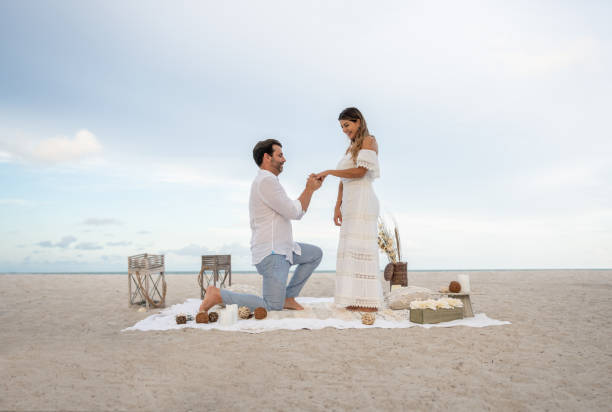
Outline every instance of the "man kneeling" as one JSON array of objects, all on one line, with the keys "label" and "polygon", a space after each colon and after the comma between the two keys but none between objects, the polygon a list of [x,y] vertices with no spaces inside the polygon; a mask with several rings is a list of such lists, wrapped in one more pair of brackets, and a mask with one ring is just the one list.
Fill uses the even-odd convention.
[{"label": "man kneeling", "polygon": [[[280,141],[268,139],[256,144],[253,150],[253,157],[259,169],[251,187],[249,204],[250,222],[252,233],[251,244],[252,262],[263,279],[263,297],[253,295],[237,293],[210,286],[206,289],[205,297],[200,307],[200,311],[206,311],[216,304],[235,304],[248,307],[252,310],[258,307],[264,307],[268,310],[279,310],[286,309],[303,310],[302,306],[294,300],[322,259],[322,250],[317,246],[293,241],[291,220],[299,220],[306,212],[314,192],[321,187],[323,181],[310,174],[304,190],[297,200],[291,200],[279,182],[278,175],[282,172],[285,161]],[[289,270],[292,265],[298,265],[291,280],[287,286]]]}]

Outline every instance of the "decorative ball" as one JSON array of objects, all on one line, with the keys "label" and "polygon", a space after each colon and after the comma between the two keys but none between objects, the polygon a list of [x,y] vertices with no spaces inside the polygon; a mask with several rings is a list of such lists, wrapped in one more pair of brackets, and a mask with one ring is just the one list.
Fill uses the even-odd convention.
[{"label": "decorative ball", "polygon": [[199,312],[196,316],[196,323],[209,323],[209,314],[205,311],[201,312]]},{"label": "decorative ball", "polygon": [[259,320],[264,319],[267,317],[267,310],[263,307],[259,307],[254,310],[254,317]]},{"label": "decorative ball", "polygon": [[366,313],[363,313],[362,316],[362,323],[366,325],[370,325],[374,324],[375,320],[375,314],[373,313],[368,313],[370,312]]},{"label": "decorative ball", "polygon": [[176,316],[176,323],[179,324],[186,324],[187,320],[187,319],[186,315],[180,314]]},{"label": "decorative ball", "polygon": [[455,281],[451,281],[448,288],[451,293],[459,293],[461,290],[461,286],[459,282]]},{"label": "decorative ball", "polygon": [[238,309],[238,314],[241,319],[247,319],[250,317],[251,313],[250,309],[248,307],[244,306],[243,306]]},{"label": "decorative ball", "polygon": [[210,323],[213,323],[217,321],[219,317],[218,313],[216,312],[212,312],[208,314],[208,319]]}]

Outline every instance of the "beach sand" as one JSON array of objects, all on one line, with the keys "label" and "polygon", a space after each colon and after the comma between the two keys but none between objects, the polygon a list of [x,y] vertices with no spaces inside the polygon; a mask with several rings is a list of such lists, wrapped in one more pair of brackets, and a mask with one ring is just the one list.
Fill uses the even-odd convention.
[{"label": "beach sand", "polygon": [[[537,271],[409,272],[409,284],[437,289],[463,273],[469,273],[474,293],[471,300],[475,311],[513,324],[479,329],[469,327],[349,330],[277,331],[255,334],[187,329],[158,332],[120,331],[151,314],[128,307],[127,275],[0,275],[0,410],[271,410],[610,410],[612,403],[612,311],[612,270],[541,270]],[[167,275],[167,306],[200,296],[195,275]],[[334,287],[333,275],[316,273],[303,290],[302,296],[332,296]],[[259,284],[259,275],[233,275],[234,283]]]}]

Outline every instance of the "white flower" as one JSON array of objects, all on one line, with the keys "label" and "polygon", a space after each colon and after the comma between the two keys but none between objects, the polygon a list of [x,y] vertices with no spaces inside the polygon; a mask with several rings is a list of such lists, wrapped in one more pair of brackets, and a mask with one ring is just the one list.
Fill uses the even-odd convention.
[{"label": "white flower", "polygon": [[463,304],[461,300],[452,298],[441,298],[437,300],[431,299],[421,301],[417,300],[410,302],[410,309],[430,309],[434,310],[441,309],[449,309],[457,307],[463,307]]}]

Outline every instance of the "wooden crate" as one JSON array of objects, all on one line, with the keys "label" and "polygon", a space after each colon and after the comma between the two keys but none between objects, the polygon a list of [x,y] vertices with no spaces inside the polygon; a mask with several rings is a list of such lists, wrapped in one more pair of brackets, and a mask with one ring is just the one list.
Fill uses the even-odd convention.
[{"label": "wooden crate", "polygon": [[450,321],[463,318],[463,307],[455,307],[457,308],[445,309],[439,309],[435,310],[431,309],[410,309],[410,321],[414,323],[425,324],[432,324]]}]

